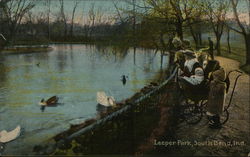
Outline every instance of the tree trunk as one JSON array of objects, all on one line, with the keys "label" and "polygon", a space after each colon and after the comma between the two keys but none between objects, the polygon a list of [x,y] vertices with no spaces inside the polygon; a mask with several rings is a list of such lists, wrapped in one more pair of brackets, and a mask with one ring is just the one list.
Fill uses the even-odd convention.
[{"label": "tree trunk", "polygon": [[75,3],[72,14],[71,23],[70,32],[70,36],[73,37],[74,36],[73,32],[74,26],[74,21],[76,9],[77,8],[78,2],[75,2]]},{"label": "tree trunk", "polygon": [[[195,39],[194,40],[196,49],[200,48],[199,47],[199,40],[197,34],[195,34]],[[193,38],[194,38],[194,37],[193,36]]]},{"label": "tree trunk", "polygon": [[165,44],[164,37],[164,32],[161,32],[160,35],[160,42],[162,46],[162,50],[165,51],[167,49],[167,45]]},{"label": "tree trunk", "polygon": [[74,36],[73,31],[73,27],[74,25],[72,21],[70,29],[70,36],[73,37]]},{"label": "tree trunk", "polygon": [[198,40],[199,38],[198,42],[199,40],[199,45],[202,46],[203,45],[202,42],[202,33],[200,31],[198,34]]},{"label": "tree trunk", "polygon": [[162,51],[161,51],[161,59],[160,63],[161,63],[160,67],[161,71],[163,67],[163,58],[164,54],[163,56],[164,52]]},{"label": "tree trunk", "polygon": [[221,55],[221,51],[220,38],[221,40],[220,36],[216,36],[216,43],[217,55],[220,56]]},{"label": "tree trunk", "polygon": [[183,41],[183,34],[182,25],[182,21],[180,20],[179,19],[176,25],[176,31],[179,38]]},{"label": "tree trunk", "polygon": [[249,33],[245,35],[245,39],[246,51],[246,65],[250,65],[250,43],[249,45],[250,41],[250,33]]},{"label": "tree trunk", "polygon": [[73,19],[75,18],[72,18],[72,20],[70,28],[70,36],[73,37],[74,36],[73,31],[74,26]]},{"label": "tree trunk", "polygon": [[65,20],[64,25],[64,37],[68,36],[67,35],[67,24]]},{"label": "tree trunk", "polygon": [[48,0],[47,5],[48,3],[48,11],[47,15],[48,29],[47,27],[48,31],[47,34],[48,32],[48,39],[50,43],[50,8],[51,10],[50,6],[51,8],[50,4],[50,0]]},{"label": "tree trunk", "polygon": [[133,55],[134,53],[133,57],[134,65],[136,64],[136,47],[134,45],[133,50]]},{"label": "tree trunk", "polygon": [[230,29],[228,27],[227,34],[227,41],[228,49],[228,53],[231,53],[230,38]]},{"label": "tree trunk", "polygon": [[193,27],[190,25],[189,24],[190,32],[191,34],[195,43],[196,49],[198,48],[198,42],[197,35],[198,34],[194,33]]}]

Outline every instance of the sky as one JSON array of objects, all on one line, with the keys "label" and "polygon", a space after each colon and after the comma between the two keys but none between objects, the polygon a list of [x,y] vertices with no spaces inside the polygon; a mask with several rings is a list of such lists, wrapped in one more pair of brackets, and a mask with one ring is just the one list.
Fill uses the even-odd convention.
[{"label": "sky", "polygon": [[[79,3],[77,7],[75,15],[75,19],[76,23],[82,24],[86,24],[87,23],[88,13],[92,5],[95,5],[95,10],[99,10],[101,13],[105,21],[109,20],[116,15],[117,15],[117,12],[114,6],[115,2],[119,8],[123,8],[127,10],[132,9],[132,6],[125,2],[126,1],[133,1],[131,0],[64,0],[65,12],[70,20],[75,1],[79,1]],[[48,3],[45,2],[51,1],[50,2],[51,13],[50,15],[52,18],[52,20],[57,18],[56,17],[59,12],[59,0],[33,0],[37,2],[35,8],[33,8],[32,12],[36,14],[43,13],[45,14],[47,9],[48,9]],[[248,7],[245,2],[249,0],[239,0],[241,1],[239,5],[240,7],[239,11],[242,11],[248,9],[249,5]],[[241,19],[245,21],[249,24],[249,18],[248,14],[244,13],[241,13]],[[233,16],[232,12],[231,15],[229,12],[228,17],[230,18],[234,17]],[[142,0],[135,0],[137,4]]]},{"label": "sky", "polygon": [[[108,18],[113,17],[117,12],[114,6],[115,2],[119,8],[129,8],[128,4],[121,0],[78,0],[79,2],[76,10],[75,17],[76,23],[78,23],[82,24],[87,22],[88,13],[93,4],[96,11],[99,10],[103,16],[104,20],[108,20]],[[36,5],[32,12],[38,14],[42,12],[45,13],[48,8],[48,3],[45,3],[49,0],[36,0]],[[60,13],[59,12],[60,5],[59,4],[59,0],[51,0],[50,5],[51,11],[51,15],[52,19],[56,19],[56,14]],[[71,17],[74,5],[74,4],[76,0],[64,0],[64,9],[69,19]]]},{"label": "sky", "polygon": [[[79,2],[78,6],[78,10],[83,10],[87,11],[91,6],[93,4],[95,4],[96,7],[102,7],[105,11],[114,10],[113,3],[113,1],[111,0],[78,0]],[[65,7],[65,11],[67,12],[71,12],[73,8],[75,0],[64,0]],[[59,0],[51,0],[51,6],[52,10],[58,8],[59,8]],[[44,8],[46,4],[46,0],[38,0],[38,4],[37,8],[43,9]]]}]

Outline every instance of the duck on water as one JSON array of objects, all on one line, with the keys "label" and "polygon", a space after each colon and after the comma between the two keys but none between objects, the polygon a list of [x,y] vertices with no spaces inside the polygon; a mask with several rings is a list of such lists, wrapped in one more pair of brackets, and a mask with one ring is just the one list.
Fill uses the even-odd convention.
[{"label": "duck on water", "polygon": [[129,76],[123,75],[121,76],[121,80],[124,86],[126,84],[128,77]]},{"label": "duck on water", "polygon": [[44,111],[45,107],[53,107],[57,106],[59,98],[60,97],[54,96],[51,97],[45,101],[44,99],[41,100],[39,104],[41,106],[41,110]]}]

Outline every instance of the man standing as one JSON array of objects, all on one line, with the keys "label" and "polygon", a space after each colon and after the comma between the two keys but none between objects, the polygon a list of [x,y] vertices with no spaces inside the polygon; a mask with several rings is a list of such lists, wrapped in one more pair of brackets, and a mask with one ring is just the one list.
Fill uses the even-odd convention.
[{"label": "man standing", "polygon": [[213,60],[214,60],[213,47],[213,42],[210,37],[208,37],[209,45],[209,53],[212,59]]}]

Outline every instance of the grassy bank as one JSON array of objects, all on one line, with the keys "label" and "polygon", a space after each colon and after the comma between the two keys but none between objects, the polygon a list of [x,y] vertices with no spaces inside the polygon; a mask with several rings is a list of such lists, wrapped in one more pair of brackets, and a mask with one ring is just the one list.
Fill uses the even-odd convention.
[{"label": "grassy bank", "polygon": [[244,65],[246,61],[246,57],[245,46],[244,44],[233,44],[231,48],[231,53],[229,53],[227,46],[223,45],[221,51],[222,49],[221,54],[221,56],[228,58],[233,59],[239,62],[240,62],[240,69],[247,73],[248,74],[250,74],[250,65]]}]

